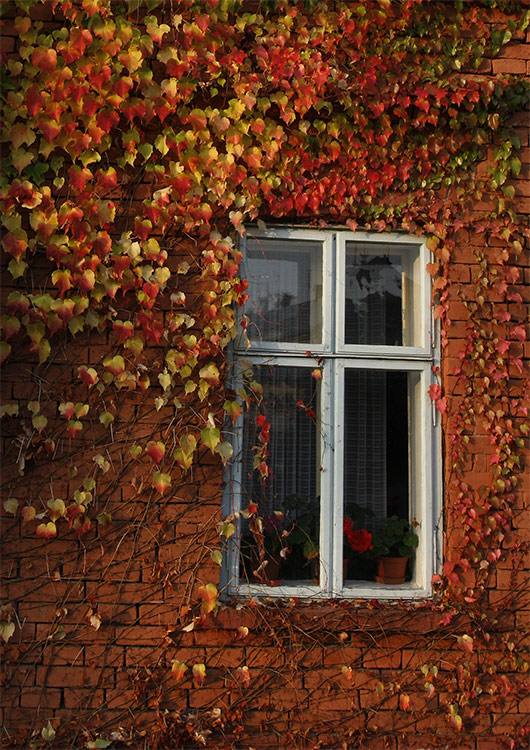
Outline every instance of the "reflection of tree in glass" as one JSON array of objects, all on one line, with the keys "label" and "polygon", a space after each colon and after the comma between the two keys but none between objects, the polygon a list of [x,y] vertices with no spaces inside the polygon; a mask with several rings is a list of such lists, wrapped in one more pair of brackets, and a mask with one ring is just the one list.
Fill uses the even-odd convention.
[{"label": "reflection of tree in glass", "polygon": [[401,260],[400,256],[348,254],[346,272],[346,306],[345,311],[346,343],[396,345],[402,345],[402,299]]}]

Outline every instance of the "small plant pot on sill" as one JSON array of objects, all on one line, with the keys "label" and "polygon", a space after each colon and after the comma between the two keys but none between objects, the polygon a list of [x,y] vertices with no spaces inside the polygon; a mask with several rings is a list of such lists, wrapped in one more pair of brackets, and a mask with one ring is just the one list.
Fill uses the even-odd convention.
[{"label": "small plant pot on sill", "polygon": [[377,569],[376,582],[386,584],[400,584],[405,582],[406,576],[406,572],[408,557],[379,557],[377,560]]}]

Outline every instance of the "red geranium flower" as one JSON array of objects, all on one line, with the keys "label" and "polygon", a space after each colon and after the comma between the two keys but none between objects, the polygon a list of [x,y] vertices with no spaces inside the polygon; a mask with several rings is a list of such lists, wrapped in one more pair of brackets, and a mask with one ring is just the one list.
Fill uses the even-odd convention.
[{"label": "red geranium flower", "polygon": [[365,529],[355,530],[353,521],[345,516],[344,521],[344,533],[349,544],[352,550],[362,554],[364,552],[372,548],[372,534]]}]

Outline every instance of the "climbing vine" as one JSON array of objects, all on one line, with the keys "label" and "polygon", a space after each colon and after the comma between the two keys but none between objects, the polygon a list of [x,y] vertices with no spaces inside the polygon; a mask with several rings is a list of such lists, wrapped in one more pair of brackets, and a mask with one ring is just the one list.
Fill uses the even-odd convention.
[{"label": "climbing vine", "polygon": [[[379,231],[404,231],[428,237],[434,316],[440,322],[443,353],[457,337],[462,348],[444,359],[430,395],[444,421],[446,456],[446,552],[433,601],[421,606],[440,613],[440,639],[455,622],[455,639],[466,655],[493,641],[510,663],[510,678],[490,666],[481,673],[464,661],[441,709],[456,732],[480,710],[481,693],[520,695],[529,663],[488,610],[487,597],[500,560],[516,569],[528,549],[515,524],[530,401],[523,349],[527,337],[520,263],[530,230],[517,210],[516,181],[521,172],[520,141],[511,121],[528,104],[528,83],[516,75],[492,75],[486,65],[511,39],[520,39],[530,20],[522,2],[426,3],[420,0],[308,3],[301,2],[48,0],[22,0],[5,10],[5,26],[15,30],[16,50],[4,55],[2,217],[7,272],[0,352],[6,373],[21,365],[33,374],[33,390],[25,397],[7,397],[1,406],[10,443],[8,460],[20,477],[6,476],[4,511],[23,529],[51,544],[73,530],[82,542],[96,532],[103,540],[114,522],[110,500],[124,475],[138,474],[137,493],[149,495],[150,508],[171,499],[200,467],[231,462],[229,432],[252,400],[260,399],[260,385],[250,378],[239,392],[223,391],[228,369],[227,348],[238,332],[236,310],[246,302],[247,282],[240,276],[238,238],[250,222],[333,223]],[[188,551],[199,546],[181,625],[190,632],[215,616],[219,608],[218,578],[222,541],[234,527],[214,513]],[[480,489],[469,481],[469,450],[478,435],[488,442],[487,480]],[[163,679],[202,686],[207,673],[204,663],[175,659]],[[410,712],[417,684],[379,686],[381,702],[397,694],[401,711]],[[452,275],[461,245],[470,248],[473,279],[462,283]],[[438,687],[438,665],[424,663],[420,678],[429,697]],[[14,637],[16,619],[8,604],[0,623],[4,642]],[[276,605],[275,623],[292,634],[293,612]],[[102,620],[95,600],[86,613],[86,626],[98,630]],[[465,333],[455,336],[454,305],[466,309]],[[270,470],[264,438],[256,464],[265,480]],[[63,368],[66,349],[76,352],[75,380]],[[26,492],[25,479],[45,472],[46,484]],[[235,673],[241,690],[252,685],[247,664]],[[525,597],[519,584],[506,596],[506,606]],[[183,571],[168,573],[161,562],[159,570],[177,587]],[[352,666],[344,665],[340,674],[346,688],[352,682]],[[40,737],[46,743],[56,737],[52,724]],[[165,725],[159,736],[176,738]]]}]

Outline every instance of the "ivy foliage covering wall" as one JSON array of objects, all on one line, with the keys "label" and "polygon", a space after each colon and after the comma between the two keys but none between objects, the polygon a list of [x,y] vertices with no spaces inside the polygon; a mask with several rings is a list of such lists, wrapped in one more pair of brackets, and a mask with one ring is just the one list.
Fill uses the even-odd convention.
[{"label": "ivy foliage covering wall", "polygon": [[[173,495],[192,469],[208,461],[230,462],[232,449],[222,430],[223,419],[235,424],[251,399],[259,399],[259,384],[251,382],[238,394],[223,393],[227,346],[236,334],[236,308],[245,302],[247,284],[239,275],[238,235],[249,221],[292,221],[415,233],[428,238],[434,314],[440,322],[444,352],[451,338],[451,303],[464,304],[468,320],[451,369],[430,392],[446,428],[447,550],[432,606],[442,609],[446,625],[464,608],[476,629],[457,633],[462,650],[471,653],[477,636],[488,642],[488,585],[501,562],[513,567],[527,550],[513,523],[528,422],[529,399],[522,350],[527,338],[518,285],[529,227],[517,210],[515,180],[521,171],[520,140],[510,123],[528,103],[529,84],[519,75],[492,75],[490,62],[511,39],[523,39],[529,16],[524,3],[400,0],[313,3],[168,0],[21,0],[7,10],[5,23],[16,35],[15,51],[4,56],[2,216],[6,274],[0,350],[5,369],[20,367],[32,372],[32,390],[24,400],[8,396],[1,405],[13,474],[4,477],[4,511],[18,527],[42,540],[42,550],[74,531],[82,539],[113,524],[107,501],[116,464],[108,459],[115,447],[120,455],[120,474],[149,472],[140,490],[162,500]],[[211,573],[190,596],[198,601],[197,619],[216,612],[220,545],[231,524],[208,530],[207,547]],[[468,480],[468,444],[478,432],[488,437],[490,480],[479,490]],[[443,709],[456,732],[476,695],[475,673]],[[58,384],[47,377],[70,345],[86,352],[73,383]],[[451,266],[465,236],[479,274],[466,286],[451,277]],[[495,644],[511,658],[515,675],[529,668],[511,640]],[[7,643],[15,634],[16,618],[8,602],[2,615],[1,634]],[[119,418],[121,403],[132,393],[141,395],[133,421]],[[138,435],[133,426],[148,414],[164,416],[164,423]],[[511,607],[522,605],[524,590],[514,587]],[[267,475],[265,440],[259,469]],[[46,488],[31,481],[46,472]],[[521,689],[517,676],[509,690]]]}]

